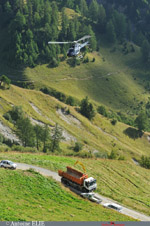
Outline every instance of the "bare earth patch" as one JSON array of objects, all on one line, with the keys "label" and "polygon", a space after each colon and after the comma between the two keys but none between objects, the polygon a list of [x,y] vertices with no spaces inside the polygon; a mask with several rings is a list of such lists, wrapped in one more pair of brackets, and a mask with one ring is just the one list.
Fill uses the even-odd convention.
[{"label": "bare earth patch", "polygon": [[10,141],[15,141],[19,143],[20,143],[19,139],[10,128],[3,124],[4,123],[0,121],[0,133],[6,138],[12,140]]},{"label": "bare earth patch", "polygon": [[81,124],[81,123],[77,118],[70,114],[68,114],[64,111],[62,109],[58,109],[57,112],[60,116],[60,118],[66,122],[66,123],[71,125],[72,124],[73,124],[79,127]]},{"label": "bare earth patch", "polygon": [[[54,123],[51,119],[44,115],[43,114],[37,106],[36,106],[31,102],[29,103],[34,110],[36,112],[41,116],[45,117],[46,119],[47,120],[51,122],[52,123]],[[34,120],[34,119],[33,118],[33,120]]]}]

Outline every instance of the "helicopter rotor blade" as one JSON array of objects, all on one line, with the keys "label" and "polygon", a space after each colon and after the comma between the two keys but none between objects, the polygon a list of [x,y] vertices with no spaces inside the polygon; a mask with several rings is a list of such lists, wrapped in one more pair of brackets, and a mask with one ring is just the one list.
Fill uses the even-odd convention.
[{"label": "helicopter rotor blade", "polygon": [[91,36],[89,35],[87,35],[85,36],[80,39],[74,42],[79,42],[83,40],[91,38]]},{"label": "helicopter rotor blade", "polygon": [[47,43],[50,44],[68,44],[73,42],[59,42],[51,41]]}]

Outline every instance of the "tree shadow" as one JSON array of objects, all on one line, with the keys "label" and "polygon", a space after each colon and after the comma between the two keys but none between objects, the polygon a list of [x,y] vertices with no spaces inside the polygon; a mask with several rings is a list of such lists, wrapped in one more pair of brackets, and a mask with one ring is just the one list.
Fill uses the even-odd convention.
[{"label": "tree shadow", "polygon": [[25,67],[21,66],[15,66],[9,63],[4,62],[6,61],[1,61],[0,64],[0,76],[5,75],[11,80],[11,84],[13,84],[17,86],[23,87],[24,83],[29,81],[30,82],[28,78],[26,76],[24,72],[25,72]]},{"label": "tree shadow", "polygon": [[126,135],[131,138],[135,140],[136,139],[141,138],[143,136],[143,132],[134,128],[131,127],[127,128],[127,129],[123,131],[125,135]]}]

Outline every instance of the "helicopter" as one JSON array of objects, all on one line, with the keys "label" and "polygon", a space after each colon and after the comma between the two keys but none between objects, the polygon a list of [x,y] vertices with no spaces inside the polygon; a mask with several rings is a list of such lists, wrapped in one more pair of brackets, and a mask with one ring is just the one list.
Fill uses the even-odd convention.
[{"label": "helicopter", "polygon": [[[80,39],[76,41],[68,42],[69,41],[65,42],[61,42],[49,41],[48,44],[73,44],[71,48],[70,47],[67,53],[67,56],[70,57],[75,57],[79,55],[81,49],[89,44],[89,40],[87,40],[91,38],[91,36],[89,35],[87,35],[85,36]],[[83,43],[79,43],[82,41],[84,41]]]}]

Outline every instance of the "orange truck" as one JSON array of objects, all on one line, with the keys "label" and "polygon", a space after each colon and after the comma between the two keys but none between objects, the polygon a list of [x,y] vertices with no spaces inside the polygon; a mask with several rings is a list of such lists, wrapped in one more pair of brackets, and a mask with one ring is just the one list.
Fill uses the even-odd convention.
[{"label": "orange truck", "polygon": [[93,177],[89,177],[88,179],[88,175],[79,171],[68,166],[67,167],[67,171],[65,172],[61,170],[58,171],[58,173],[61,178],[61,182],[66,185],[69,186],[70,186],[82,192],[90,192],[94,190],[96,190],[97,184],[96,185],[96,181]]}]

